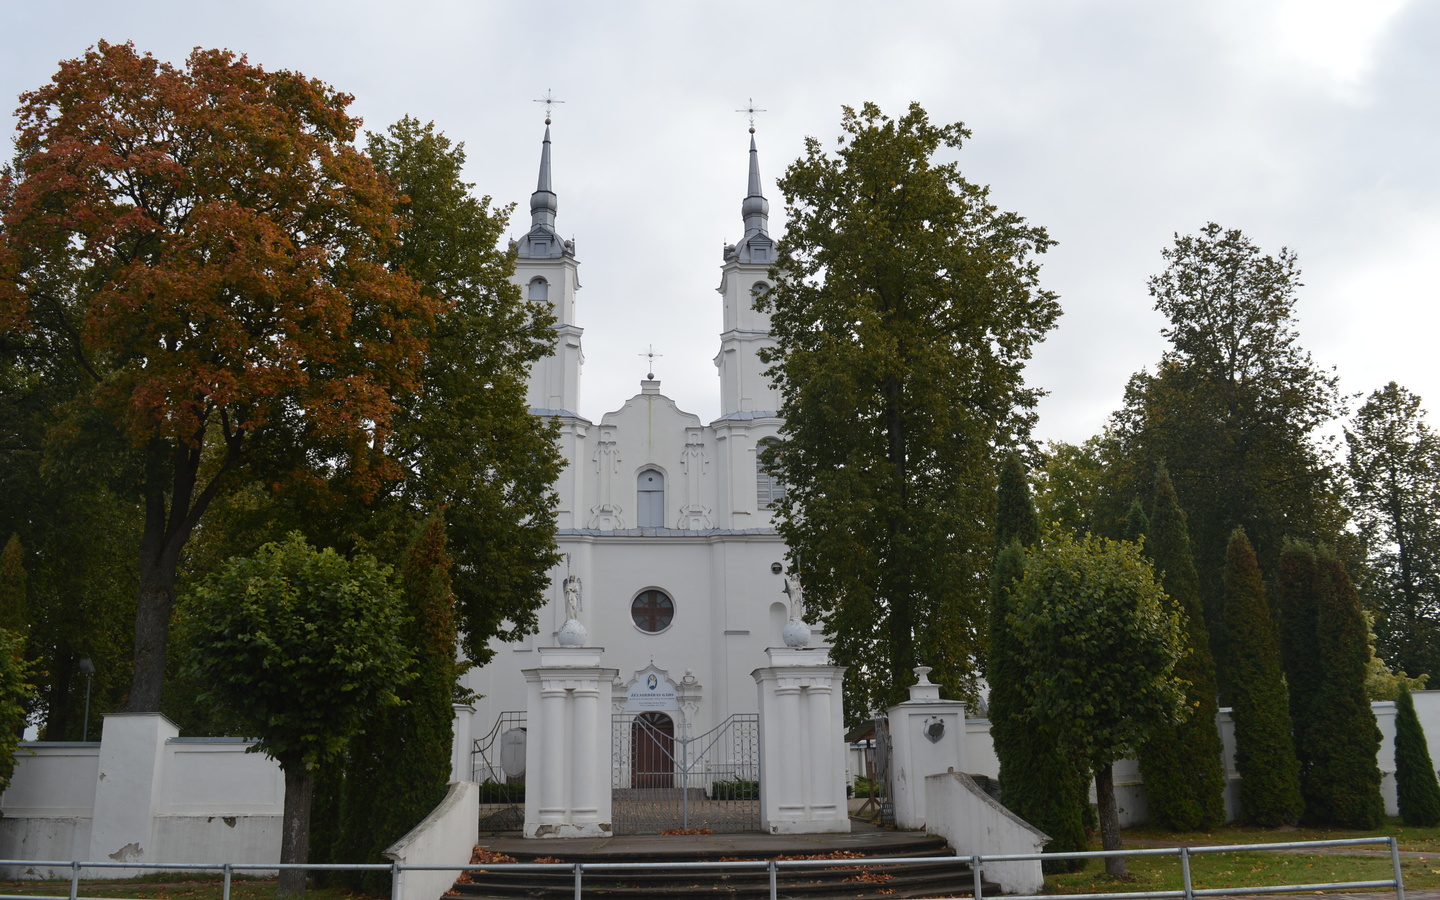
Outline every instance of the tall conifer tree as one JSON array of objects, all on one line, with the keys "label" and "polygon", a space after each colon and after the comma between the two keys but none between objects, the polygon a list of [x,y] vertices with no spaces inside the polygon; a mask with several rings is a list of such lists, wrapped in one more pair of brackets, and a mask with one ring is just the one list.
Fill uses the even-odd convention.
[{"label": "tall conifer tree", "polygon": [[1297,822],[1303,808],[1298,781],[1298,768],[1291,733],[1291,723],[1272,621],[1255,552],[1241,527],[1232,532],[1224,575],[1224,620],[1228,634],[1236,750],[1235,759],[1241,778],[1241,816],[1247,821],[1265,827]]},{"label": "tall conifer tree", "polygon": [[[1056,739],[1025,717],[1032,703],[1009,622],[1011,589],[1024,572],[1025,548],[1037,545],[1040,533],[1039,522],[1019,456],[1011,453],[1000,471],[997,501],[996,561],[992,584],[988,664],[990,733],[1000,765],[1002,800],[1011,811],[1052,837],[1048,852],[1072,852],[1085,850],[1084,812],[1087,803],[1086,782],[1075,763],[1058,752]],[[1083,860],[1046,861],[1046,871],[1075,871],[1083,867]]]},{"label": "tall conifer tree", "polygon": [[[1282,548],[1276,585],[1275,607],[1281,659],[1289,691],[1289,707],[1302,795],[1309,805],[1316,791],[1311,784],[1313,775],[1315,746],[1325,736],[1316,734],[1316,713],[1323,680],[1323,661],[1317,649],[1318,612],[1322,604],[1321,597],[1331,588],[1310,545],[1287,539]],[[1307,809],[1307,818],[1316,819],[1316,813]]]},{"label": "tall conifer tree", "polygon": [[1376,761],[1382,738],[1364,689],[1368,657],[1366,624],[1354,586],[1338,557],[1323,551],[1318,558],[1318,567],[1327,587],[1319,596],[1316,649],[1322,679],[1311,712],[1312,722],[1308,738],[1311,771],[1304,785],[1307,814],[1316,821],[1350,828],[1367,829],[1378,827],[1385,817],[1380,789],[1381,775]]},{"label": "tall conifer tree", "polygon": [[[402,705],[377,710],[370,718],[363,735],[349,749],[340,804],[340,828],[336,857],[343,862],[383,862],[382,852],[422,820],[443,799],[450,772],[454,687],[462,669],[455,659],[456,621],[443,519],[436,514],[423,524],[410,548],[400,576],[405,603],[412,616],[400,639],[415,651],[415,678],[400,689]],[[355,886],[373,893],[384,893],[389,884],[389,873],[382,872],[353,873]]]},{"label": "tall conifer tree", "polygon": [[1141,502],[1137,496],[1132,502],[1127,512],[1124,524],[1123,539],[1138,544],[1143,543],[1150,530],[1150,521]]},{"label": "tall conifer tree", "polygon": [[1177,726],[1158,725],[1140,752],[1139,760],[1146,792],[1147,807],[1152,824],[1180,831],[1207,829],[1225,822],[1223,748],[1215,723],[1218,710],[1215,671],[1186,522],[1164,465],[1157,470],[1153,503],[1145,548],[1161,578],[1165,590],[1180,611],[1188,650],[1175,669],[1176,676],[1187,683],[1186,698],[1187,718]]},{"label": "tall conifer tree", "polygon": [[1428,827],[1440,824],[1440,785],[1429,751],[1424,731],[1418,719],[1408,686],[1402,683],[1397,703],[1395,747],[1395,772],[1398,802],[1401,819],[1406,825]]}]

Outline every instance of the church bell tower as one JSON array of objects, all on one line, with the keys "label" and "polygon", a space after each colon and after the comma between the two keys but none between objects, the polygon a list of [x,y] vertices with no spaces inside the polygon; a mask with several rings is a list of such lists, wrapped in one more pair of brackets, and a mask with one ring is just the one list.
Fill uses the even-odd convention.
[{"label": "church bell tower", "polygon": [[575,324],[576,293],[580,287],[574,242],[563,239],[555,228],[557,198],[552,188],[550,119],[547,115],[537,187],[530,200],[532,223],[530,230],[514,244],[517,254],[514,278],[529,301],[549,302],[556,317],[554,354],[534,363],[530,373],[528,403],[532,413],[573,418],[579,417],[580,370],[584,360],[581,344],[582,329]]},{"label": "church bell tower", "polygon": [[719,292],[723,299],[723,326],[720,351],[715,360],[721,379],[721,418],[750,413],[775,414],[779,403],[778,394],[762,372],[769,366],[758,359],[760,349],[775,346],[770,333],[770,316],[755,309],[754,298],[769,289],[768,268],[775,263],[775,243],[768,233],[768,201],[762,194],[757,150],[752,125],[749,154],[748,191],[741,205],[745,231],[739,243],[725,246]]}]

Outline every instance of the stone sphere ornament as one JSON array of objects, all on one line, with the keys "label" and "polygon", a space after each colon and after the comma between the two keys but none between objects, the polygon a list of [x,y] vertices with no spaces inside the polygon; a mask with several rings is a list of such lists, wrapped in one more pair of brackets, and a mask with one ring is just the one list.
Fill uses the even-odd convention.
[{"label": "stone sphere ornament", "polygon": [[557,644],[562,647],[583,647],[588,637],[587,629],[578,621],[574,619],[567,619],[557,631]]},{"label": "stone sphere ornament", "polygon": [[798,649],[808,647],[811,639],[811,630],[808,624],[800,620],[790,619],[782,629],[782,638],[787,647]]}]

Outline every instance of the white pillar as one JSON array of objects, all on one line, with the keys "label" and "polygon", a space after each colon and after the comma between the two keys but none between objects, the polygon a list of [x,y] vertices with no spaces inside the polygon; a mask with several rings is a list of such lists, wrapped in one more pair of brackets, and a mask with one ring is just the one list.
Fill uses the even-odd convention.
[{"label": "white pillar", "polygon": [[144,861],[156,862],[152,822],[162,800],[162,783],[166,741],[179,735],[178,727],[160,713],[118,713],[104,715],[99,757],[98,776],[87,860]]},{"label": "white pillar", "polygon": [[890,785],[892,789],[896,826],[902,829],[921,829],[926,827],[926,777],[951,771],[969,773],[965,726],[965,703],[941,700],[938,686],[928,680],[929,667],[916,667],[918,683],[909,688],[911,699],[887,710],[892,751]]},{"label": "white pillar", "polygon": [[468,782],[474,780],[473,765],[473,743],[472,730],[475,713],[475,708],[467,704],[453,704],[454,717],[452,724],[452,743],[451,782]]},{"label": "white pillar", "polygon": [[559,647],[538,649],[542,666],[523,671],[527,682],[527,715],[525,833],[527,838],[608,836],[611,832],[611,796],[608,775],[611,763],[611,718],[608,705],[600,700],[609,694],[617,670],[600,667],[602,648]]},{"label": "white pillar", "polygon": [[753,671],[759,694],[759,710],[762,828],[769,833],[783,834],[849,832],[850,824],[845,793],[842,691],[844,667],[831,666],[827,650],[774,648],[766,650],[770,665]]}]

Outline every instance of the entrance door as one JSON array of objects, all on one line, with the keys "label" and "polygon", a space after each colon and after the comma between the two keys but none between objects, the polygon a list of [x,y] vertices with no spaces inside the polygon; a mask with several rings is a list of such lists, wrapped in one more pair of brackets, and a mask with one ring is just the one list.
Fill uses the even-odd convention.
[{"label": "entrance door", "polygon": [[674,788],[674,723],[670,716],[660,712],[649,711],[636,715],[631,724],[631,738],[632,758],[631,762],[632,788]]}]

